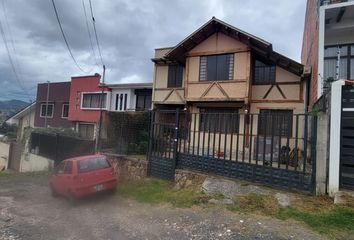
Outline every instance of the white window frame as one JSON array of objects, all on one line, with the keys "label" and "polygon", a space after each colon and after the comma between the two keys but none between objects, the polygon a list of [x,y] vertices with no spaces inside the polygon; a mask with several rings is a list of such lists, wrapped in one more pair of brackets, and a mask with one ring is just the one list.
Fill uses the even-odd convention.
[{"label": "white window frame", "polygon": [[67,117],[69,116],[66,117],[63,116],[64,110],[64,106],[68,106],[68,115],[69,115],[69,103],[66,103],[62,104],[62,109],[61,118],[65,119],[69,118]]},{"label": "white window frame", "polygon": [[[40,105],[40,117],[43,118],[53,118],[54,112],[54,104],[52,103],[47,103],[49,104],[43,103]],[[45,105],[43,106],[48,105],[52,105],[52,112],[51,116],[43,116],[42,113],[42,108],[43,110],[42,106]]]},{"label": "white window frame", "polygon": [[[114,91],[112,95],[113,95],[113,102],[112,111],[118,112],[122,112],[127,111],[129,110],[131,106],[130,101],[131,100],[130,95],[130,91],[128,90],[124,91]],[[126,105],[126,110],[124,110],[124,98],[123,101],[123,109],[121,110],[119,110],[119,98],[118,101],[118,109],[116,109],[117,99],[117,95],[121,95],[122,94],[127,94]]]},{"label": "white window frame", "polygon": [[[101,110],[101,108],[89,108],[83,107],[83,98],[85,94],[101,94],[103,93],[100,91],[97,91],[93,92],[81,92],[81,98],[80,109],[85,110]],[[106,94],[106,101],[105,108],[102,108],[102,110],[106,110],[108,109],[109,97],[109,92],[107,91],[102,92],[105,94]]]}]

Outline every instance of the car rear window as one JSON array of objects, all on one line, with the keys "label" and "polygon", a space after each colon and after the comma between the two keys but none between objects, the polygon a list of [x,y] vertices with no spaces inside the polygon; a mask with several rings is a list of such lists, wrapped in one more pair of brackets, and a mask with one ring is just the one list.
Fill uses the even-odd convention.
[{"label": "car rear window", "polygon": [[84,160],[80,160],[78,163],[78,172],[80,173],[92,171],[106,168],[110,167],[110,166],[106,158],[107,157],[94,157],[96,158],[92,158]]}]

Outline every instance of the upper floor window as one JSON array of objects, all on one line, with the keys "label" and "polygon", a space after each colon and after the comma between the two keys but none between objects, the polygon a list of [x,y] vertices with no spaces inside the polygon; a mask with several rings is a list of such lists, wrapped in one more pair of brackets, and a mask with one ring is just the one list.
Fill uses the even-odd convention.
[{"label": "upper floor window", "polygon": [[335,80],[336,78],[336,73],[338,57],[338,53],[340,54],[339,69],[339,79],[347,79],[354,80],[354,44],[350,45],[340,45],[338,50],[338,46],[329,47],[325,47],[324,54],[324,71],[323,75],[325,81],[330,79]]},{"label": "upper floor window", "polygon": [[276,67],[274,64],[266,63],[258,59],[255,59],[254,66],[253,83],[256,84],[270,84],[275,83],[276,79]]},{"label": "upper floor window", "polygon": [[[83,93],[82,98],[82,108],[84,108],[99,109],[100,107],[101,97],[102,93]],[[102,108],[106,109],[106,101],[107,95],[105,92],[103,95],[102,104]]]},{"label": "upper floor window", "polygon": [[136,110],[147,110],[151,109],[152,101],[152,90],[150,89],[137,89],[135,90],[136,98]]},{"label": "upper floor window", "polygon": [[200,58],[200,73],[199,75],[200,81],[207,81],[228,80],[232,80],[234,72],[233,73],[234,65],[234,55],[232,54],[222,54],[224,55],[220,55],[202,56]]},{"label": "upper floor window", "polygon": [[169,88],[174,87],[182,87],[183,73],[183,66],[181,65],[169,65],[168,68],[168,86]]},{"label": "upper floor window", "polygon": [[116,93],[115,106],[115,110],[118,111],[123,111],[127,110],[128,100],[128,94],[126,93],[118,93],[117,95]]},{"label": "upper floor window", "polygon": [[51,118],[53,117],[54,108],[54,104],[41,104],[40,113],[40,117],[44,117]]},{"label": "upper floor window", "polygon": [[62,118],[68,118],[69,110],[69,104],[63,104],[62,107]]}]

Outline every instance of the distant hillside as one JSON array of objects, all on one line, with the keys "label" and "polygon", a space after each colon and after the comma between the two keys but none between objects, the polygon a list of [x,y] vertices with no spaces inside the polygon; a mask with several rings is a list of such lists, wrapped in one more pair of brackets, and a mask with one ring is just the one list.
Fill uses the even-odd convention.
[{"label": "distant hillside", "polygon": [[30,103],[19,100],[10,100],[8,101],[0,101],[0,123],[6,119],[7,117],[12,116],[12,115],[28,105]]},{"label": "distant hillside", "polygon": [[29,104],[30,103],[19,100],[10,100],[8,101],[0,101],[0,111],[3,110],[15,110],[17,111],[23,108]]}]

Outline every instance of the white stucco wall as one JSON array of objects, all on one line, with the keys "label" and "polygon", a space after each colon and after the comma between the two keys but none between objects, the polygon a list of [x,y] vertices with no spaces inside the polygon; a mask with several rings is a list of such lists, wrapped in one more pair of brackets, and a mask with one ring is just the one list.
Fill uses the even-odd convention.
[{"label": "white stucco wall", "polygon": [[119,94],[127,94],[127,110],[134,110],[135,108],[135,103],[136,97],[133,89],[113,89],[111,94],[111,98],[110,111],[117,111],[115,110],[116,100],[116,95]]},{"label": "white stucco wall", "polygon": [[5,169],[7,169],[8,165],[8,161],[9,155],[10,144],[2,142],[0,142],[0,169],[2,169],[5,165]]},{"label": "white stucco wall", "polygon": [[53,168],[54,162],[53,160],[37,155],[30,153],[24,153],[23,155],[22,153],[21,159],[20,172],[25,172],[44,171],[49,170]]}]

